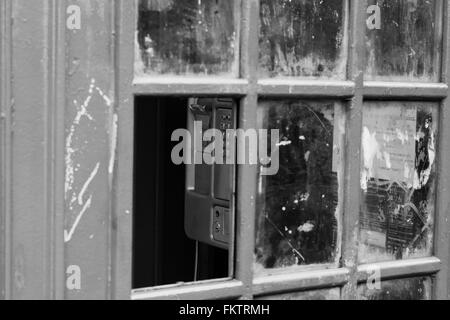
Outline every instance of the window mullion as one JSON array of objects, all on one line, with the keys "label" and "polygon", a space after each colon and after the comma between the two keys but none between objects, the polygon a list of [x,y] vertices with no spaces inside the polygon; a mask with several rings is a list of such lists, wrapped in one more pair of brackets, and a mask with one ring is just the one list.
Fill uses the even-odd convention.
[{"label": "window mullion", "polygon": [[[244,284],[245,291],[243,296],[244,300],[253,298],[252,285],[253,287],[253,261],[255,237],[256,189],[257,191],[257,167],[249,165],[238,165],[237,184],[237,196],[236,207],[237,211],[236,224],[236,278]],[[257,110],[257,74],[258,62],[259,6],[259,0],[242,1],[241,44],[241,77],[248,80],[249,84],[247,96],[241,100],[239,120],[239,128],[246,130],[256,128]]]},{"label": "window mullion", "polygon": [[364,87],[364,33],[365,29],[360,26],[364,26],[365,8],[365,1],[350,0],[350,51],[348,77],[355,82],[355,94],[352,100],[349,101],[349,108],[347,112],[346,151],[345,180],[345,190],[343,228],[344,226],[343,239],[342,266],[350,269],[350,275],[348,284],[343,287],[342,294],[342,300],[357,299],[357,276],[356,278],[358,260],[357,258],[358,250],[357,246],[358,238],[361,190],[360,185],[362,115]]},{"label": "window mullion", "polygon": [[[440,133],[438,159],[438,177],[437,188],[438,192],[437,197],[435,241],[435,255],[442,261],[442,269],[437,275],[435,286],[435,298],[440,299],[449,299],[449,283],[450,279],[448,270],[450,247],[449,248],[450,238],[449,234],[450,226],[450,222],[448,218],[450,203],[449,198],[447,193],[450,188],[450,175],[446,167],[450,160],[450,98],[446,97],[441,105],[440,118]],[[447,1],[444,1],[444,34],[443,38],[444,44],[443,46],[444,50],[443,54],[442,81],[448,85],[450,82],[449,76],[450,72],[450,43],[449,39],[450,31],[450,7]]]},{"label": "window mullion", "polygon": [[133,174],[134,110],[133,106],[134,98],[132,91],[134,51],[134,37],[136,22],[136,15],[137,1],[120,0],[115,3],[116,21],[115,55],[116,73],[116,98],[117,110],[118,128],[120,128],[118,136],[116,172],[118,173],[113,182],[114,195],[112,201],[113,215],[117,228],[113,235],[114,248],[112,254],[112,281],[114,285],[112,289],[112,299],[129,299],[132,288],[132,243],[133,233],[131,213],[133,209]]}]

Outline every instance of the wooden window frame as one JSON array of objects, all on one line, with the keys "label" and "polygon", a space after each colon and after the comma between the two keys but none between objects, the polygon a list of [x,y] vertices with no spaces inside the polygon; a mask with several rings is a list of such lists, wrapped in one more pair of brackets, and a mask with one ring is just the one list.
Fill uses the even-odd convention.
[{"label": "wooden window frame", "polygon": [[[368,280],[368,271],[375,265],[381,269],[382,281],[420,276],[432,277],[433,281],[432,299],[449,299],[450,197],[444,193],[450,189],[450,174],[443,170],[446,163],[450,163],[450,5],[447,1],[436,0],[445,10],[438,12],[443,28],[442,70],[440,83],[364,82],[365,36],[365,20],[367,15],[364,1],[348,0],[349,38],[348,76],[346,81],[300,80],[258,80],[259,32],[259,0],[239,0],[242,8],[240,28],[241,36],[240,79],[204,78],[194,79],[149,77],[134,79],[134,40],[137,22],[137,1],[119,0],[116,4],[116,43],[117,89],[116,98],[119,103],[119,131],[117,157],[117,175],[115,182],[113,205],[117,219],[117,229],[114,237],[113,274],[114,298],[130,299],[139,300],[163,299],[251,299],[260,296],[319,289],[341,288],[341,299],[357,299],[357,285]],[[218,280],[168,287],[160,287],[137,290],[131,288],[131,268],[132,226],[131,221],[118,214],[133,206],[133,146],[134,98],[139,95],[162,96],[229,96],[240,99],[239,124],[242,129],[256,128],[258,97],[306,98],[334,98],[347,102],[345,185],[343,228],[342,266],[338,269],[296,272],[254,279],[253,267],[257,182],[257,166],[238,166],[237,183],[236,222],[235,276],[233,280]],[[423,100],[439,102],[439,135],[437,168],[438,173],[433,257],[362,265],[358,265],[358,236],[361,196],[360,184],[362,120],[363,103],[365,99],[386,100]]]}]

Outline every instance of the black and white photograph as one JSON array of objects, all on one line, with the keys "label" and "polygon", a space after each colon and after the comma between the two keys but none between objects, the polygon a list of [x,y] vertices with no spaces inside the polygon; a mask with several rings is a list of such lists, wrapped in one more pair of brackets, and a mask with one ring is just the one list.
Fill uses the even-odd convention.
[{"label": "black and white photograph", "polygon": [[179,301],[165,307],[167,319],[225,319],[279,316],[280,306],[300,307],[305,301],[450,300],[450,169],[450,48],[450,2],[443,0],[0,0],[0,300],[155,301]]}]

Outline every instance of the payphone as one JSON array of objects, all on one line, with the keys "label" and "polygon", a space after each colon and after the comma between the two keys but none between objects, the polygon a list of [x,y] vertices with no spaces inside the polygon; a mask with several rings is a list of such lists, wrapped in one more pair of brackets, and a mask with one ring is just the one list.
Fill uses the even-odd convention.
[{"label": "payphone", "polygon": [[[203,161],[205,154],[212,151],[207,148],[212,142],[202,138],[202,143],[193,143],[193,163],[187,166],[186,192],[185,203],[185,230],[188,237],[199,242],[223,249],[228,249],[233,235],[234,225],[235,167],[232,163],[236,162],[229,158],[235,156],[234,136],[230,137],[230,132],[236,128],[237,120],[236,113],[236,105],[233,99],[219,98],[201,98],[197,99],[191,98],[189,102],[188,121],[188,129],[193,137],[198,133],[194,132],[200,122],[202,134],[211,129],[216,129],[222,133],[223,140],[223,160],[208,164]],[[216,154],[209,154],[210,157],[216,157]]]}]

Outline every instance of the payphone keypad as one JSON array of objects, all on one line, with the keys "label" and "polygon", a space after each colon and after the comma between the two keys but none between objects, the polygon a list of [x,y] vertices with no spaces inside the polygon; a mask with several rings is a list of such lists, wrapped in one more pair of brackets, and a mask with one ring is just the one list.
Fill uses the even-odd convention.
[{"label": "payphone keypad", "polygon": [[225,161],[228,154],[226,150],[230,150],[230,146],[231,140],[228,134],[227,130],[230,130],[234,128],[233,110],[229,109],[218,109],[217,112],[216,121],[216,125],[217,127],[221,132],[224,138],[224,148],[223,152],[224,156]]}]

